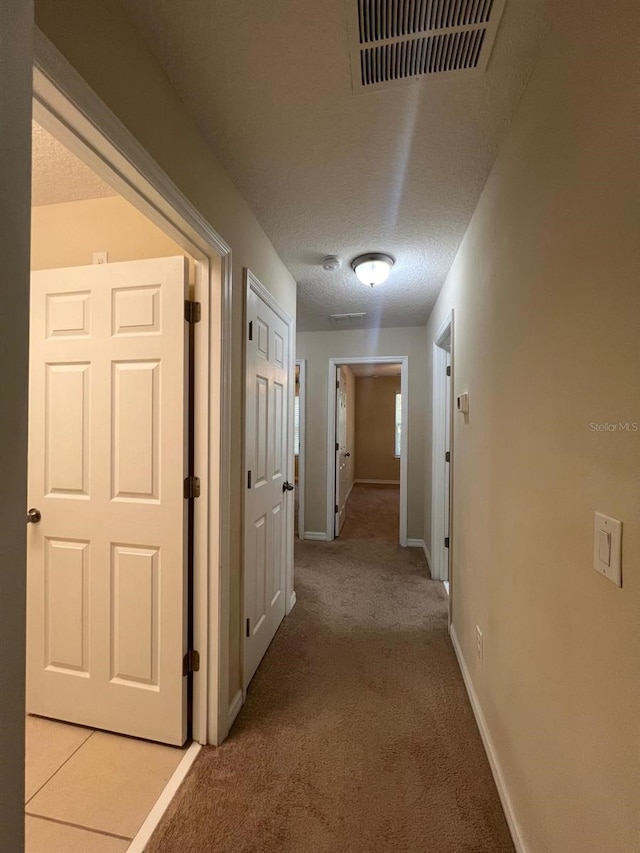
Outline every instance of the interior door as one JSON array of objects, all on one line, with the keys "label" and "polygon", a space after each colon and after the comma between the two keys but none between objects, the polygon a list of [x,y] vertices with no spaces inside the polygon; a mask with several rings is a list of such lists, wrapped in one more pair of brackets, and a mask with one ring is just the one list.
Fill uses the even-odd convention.
[{"label": "interior door", "polygon": [[449,547],[450,537],[450,487],[451,465],[451,380],[450,372],[451,370],[451,356],[450,351],[446,351],[445,410],[445,466],[444,489],[444,525],[446,546],[444,550],[443,580],[449,580],[449,555],[450,551]]},{"label": "interior door", "polygon": [[244,682],[248,685],[285,615],[286,595],[287,516],[286,497],[294,487],[286,480],[289,467],[289,326],[250,288],[247,297],[247,325],[245,428],[246,443],[245,452],[247,475],[245,510],[245,549],[244,572],[245,639]]},{"label": "interior door", "polygon": [[346,516],[347,474],[347,460],[349,452],[347,448],[347,404],[346,377],[343,370],[340,366],[337,370],[336,385],[336,471],[335,482],[336,492],[335,537],[340,535]]},{"label": "interior door", "polygon": [[186,258],[179,257],[33,272],[31,286],[29,456],[28,501],[42,519],[28,525],[27,710],[32,713],[178,745],[186,739],[186,681],[182,672],[186,641],[186,540],[184,486],[187,455],[186,404],[186,329],[184,305],[188,284]]}]

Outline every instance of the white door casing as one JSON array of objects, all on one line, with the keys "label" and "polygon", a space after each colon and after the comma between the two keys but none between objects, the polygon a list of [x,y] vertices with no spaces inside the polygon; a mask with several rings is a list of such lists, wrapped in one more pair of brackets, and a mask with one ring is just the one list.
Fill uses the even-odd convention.
[{"label": "white door casing", "polygon": [[305,515],[305,507],[306,435],[306,359],[296,359],[296,365],[299,369],[299,400],[298,405],[299,419],[298,428],[299,442],[298,471],[296,487],[296,497],[298,517],[298,539],[304,539]]},{"label": "white door casing", "polygon": [[330,357],[328,367],[327,403],[326,490],[327,511],[326,518],[326,541],[333,541],[335,536],[336,456],[335,448],[336,436],[336,368],[342,365],[377,364],[399,364],[401,379],[401,411],[402,423],[400,457],[400,492],[399,545],[407,547],[408,454],[409,440],[409,426],[408,417],[409,407],[408,356],[392,356],[350,356]]},{"label": "white door casing", "polygon": [[[450,350],[445,350],[446,355],[445,360],[446,370],[445,387],[445,424],[444,435],[445,439],[444,480],[444,486],[443,505],[445,538],[450,544],[450,494],[451,464],[451,442],[450,438],[451,430],[451,357]],[[449,545],[446,545],[444,552],[444,559],[443,572],[448,582],[449,576]]]},{"label": "white door casing", "polygon": [[290,411],[290,326],[262,297],[263,288],[248,274],[245,418],[245,465],[246,471],[244,545],[244,603],[245,625],[244,682],[247,687],[285,615],[289,524],[289,503],[294,500],[285,486],[291,466],[289,457]]},{"label": "white door casing", "polygon": [[29,506],[41,510],[42,521],[28,525],[27,709],[32,713],[174,744],[182,744],[186,737],[186,680],[181,673],[186,645],[186,502],[182,493],[187,461],[186,403],[187,339],[183,305],[187,294],[187,264],[181,257],[35,272],[32,276],[31,303],[29,462]]},{"label": "white door casing", "polygon": [[451,415],[452,409],[453,323],[453,313],[450,313],[441,325],[434,339],[432,350],[433,356],[432,413],[432,476],[431,571],[433,579],[445,581],[450,580],[450,558],[451,548],[445,545],[446,537],[452,544],[451,529],[451,480],[453,435]]},{"label": "white door casing", "polygon": [[336,417],[335,434],[336,438],[335,481],[335,503],[336,507],[335,520],[335,537],[340,535],[346,516],[347,474],[347,404],[346,381],[345,373],[343,367],[338,367],[336,378]]}]

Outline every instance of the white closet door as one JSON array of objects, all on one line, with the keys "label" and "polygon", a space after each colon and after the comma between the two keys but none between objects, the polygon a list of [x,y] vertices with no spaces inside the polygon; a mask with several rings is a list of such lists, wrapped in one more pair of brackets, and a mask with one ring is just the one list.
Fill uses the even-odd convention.
[{"label": "white closet door", "polygon": [[246,454],[247,482],[245,508],[245,546],[244,577],[246,634],[245,641],[244,682],[248,685],[277,630],[285,614],[285,587],[287,544],[286,503],[288,492],[285,485],[287,476],[289,420],[289,327],[253,290],[249,290],[247,300],[247,321],[250,331],[247,343],[246,372]]},{"label": "white closet door", "polygon": [[29,450],[29,506],[41,512],[41,521],[28,525],[28,636],[27,709],[32,713],[168,743],[182,744],[186,737],[186,678],[181,674],[186,643],[186,532],[183,482],[186,475],[186,327],[183,308],[188,286],[186,259],[179,257],[33,272],[31,306]]}]

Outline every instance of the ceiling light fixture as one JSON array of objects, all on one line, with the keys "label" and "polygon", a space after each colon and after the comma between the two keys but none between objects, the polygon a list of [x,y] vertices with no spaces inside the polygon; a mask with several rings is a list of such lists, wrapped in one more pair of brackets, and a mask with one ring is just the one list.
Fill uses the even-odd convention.
[{"label": "ceiling light fixture", "polygon": [[388,277],[395,260],[387,254],[377,253],[368,253],[357,257],[353,260],[351,265],[358,279],[364,284],[368,284],[372,287],[377,284],[382,284]]}]

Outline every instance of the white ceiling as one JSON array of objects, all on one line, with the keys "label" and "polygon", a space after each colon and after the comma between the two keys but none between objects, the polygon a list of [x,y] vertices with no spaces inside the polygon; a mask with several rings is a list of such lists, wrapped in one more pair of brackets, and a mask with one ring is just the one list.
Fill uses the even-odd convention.
[{"label": "white ceiling", "polygon": [[37,206],[116,195],[115,191],[57,140],[34,121],[32,127],[33,150],[32,155],[32,205]]},{"label": "white ceiling", "polygon": [[[346,7],[354,0],[121,0],[298,282],[298,329],[306,330],[332,329],[329,313],[366,311],[368,316],[352,324],[359,327],[424,325],[458,248],[537,55],[554,0],[508,0],[487,71],[477,74],[456,73],[428,78],[389,90],[354,94],[351,83]],[[372,290],[358,282],[350,268],[352,257],[367,251],[390,252],[397,260],[388,282]],[[337,254],[345,260],[339,272],[326,272],[318,265],[325,254]]]}]

